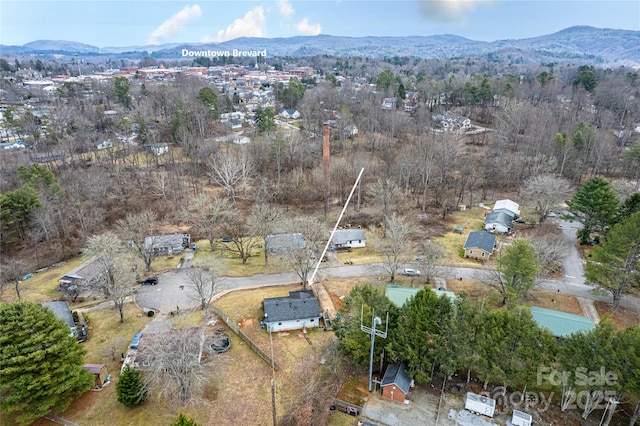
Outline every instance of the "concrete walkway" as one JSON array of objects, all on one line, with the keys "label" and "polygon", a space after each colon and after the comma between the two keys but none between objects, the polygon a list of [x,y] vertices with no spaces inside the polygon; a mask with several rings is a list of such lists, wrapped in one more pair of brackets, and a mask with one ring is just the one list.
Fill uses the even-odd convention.
[{"label": "concrete walkway", "polygon": [[598,313],[594,305],[594,301],[591,299],[587,299],[580,297],[576,297],[580,305],[585,316],[592,320],[596,326],[600,322],[600,318]]}]

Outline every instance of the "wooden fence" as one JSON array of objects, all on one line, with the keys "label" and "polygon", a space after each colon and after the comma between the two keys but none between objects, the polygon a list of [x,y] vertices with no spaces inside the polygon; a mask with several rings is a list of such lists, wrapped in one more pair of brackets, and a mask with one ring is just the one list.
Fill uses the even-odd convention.
[{"label": "wooden fence", "polygon": [[277,363],[251,340],[244,332],[238,328],[236,324],[232,321],[223,313],[218,309],[210,305],[209,309],[223,319],[226,325],[233,331],[263,359],[270,365],[271,365],[276,369],[278,369]]}]

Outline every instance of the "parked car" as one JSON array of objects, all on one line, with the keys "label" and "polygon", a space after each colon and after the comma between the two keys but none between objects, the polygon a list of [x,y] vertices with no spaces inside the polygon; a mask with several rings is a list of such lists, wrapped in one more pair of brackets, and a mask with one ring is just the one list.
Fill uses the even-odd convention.
[{"label": "parked car", "polygon": [[421,275],[420,271],[412,268],[404,268],[403,271],[403,275],[408,276],[419,276]]},{"label": "parked car", "polygon": [[140,340],[142,336],[142,332],[139,332],[135,334],[133,339],[130,345],[130,348],[135,349],[137,349],[139,345]]},{"label": "parked car", "polygon": [[222,237],[221,240],[223,243],[227,243],[232,241],[232,238],[230,237]]},{"label": "parked car", "polygon": [[143,279],[139,282],[143,285],[154,285],[158,284],[158,277],[156,276],[152,276]]}]

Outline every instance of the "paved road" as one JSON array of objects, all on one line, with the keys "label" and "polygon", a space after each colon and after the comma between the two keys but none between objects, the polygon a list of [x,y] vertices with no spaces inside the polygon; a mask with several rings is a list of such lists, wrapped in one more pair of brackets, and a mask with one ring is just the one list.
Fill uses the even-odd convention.
[{"label": "paved road", "polygon": [[[191,268],[184,268],[174,271],[159,275],[159,285],[151,286],[147,285],[138,287],[135,298],[138,305],[144,308],[155,309],[165,314],[178,308],[183,309],[198,306],[195,290],[190,289],[188,275]],[[592,293],[593,287],[585,284],[583,274],[583,266],[576,249],[575,253],[570,254],[568,262],[573,266],[572,272],[576,275],[570,275],[558,280],[539,280],[535,288],[567,294],[590,300],[599,300],[611,303],[611,296]],[[281,273],[279,274],[261,274],[245,277],[226,277],[220,280],[217,291],[217,297],[230,291],[288,284],[300,282],[296,273]],[[386,276],[380,264],[364,265],[322,266],[319,270],[315,281],[327,278],[349,278],[367,276]],[[471,268],[460,268],[448,267],[440,274],[447,278],[459,278],[481,280],[483,275],[487,275],[487,270]],[[640,312],[640,298],[625,296],[620,304],[624,307],[630,308]],[[565,234],[574,241],[576,228],[568,227],[569,231]]]},{"label": "paved road", "polygon": [[581,223],[577,221],[570,222],[559,218],[554,218],[553,222],[560,226],[566,241],[568,248],[567,256],[563,260],[562,264],[565,274],[563,281],[571,283],[584,284],[584,264],[576,245],[577,231],[583,228]]}]

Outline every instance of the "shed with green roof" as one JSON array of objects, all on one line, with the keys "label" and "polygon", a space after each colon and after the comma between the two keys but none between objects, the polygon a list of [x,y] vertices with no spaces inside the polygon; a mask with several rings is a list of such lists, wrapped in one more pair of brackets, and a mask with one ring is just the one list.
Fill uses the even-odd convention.
[{"label": "shed with green roof", "polygon": [[[386,286],[385,294],[394,305],[401,307],[413,296],[424,287],[409,287],[390,284]],[[444,295],[450,299],[453,303],[456,297],[455,293],[448,291],[444,291],[431,288],[429,289],[436,294],[437,297]]]},{"label": "shed with green roof", "polygon": [[538,307],[531,307],[530,310],[534,320],[542,327],[549,329],[556,337],[566,337],[577,332],[586,332],[594,329],[595,325],[592,320],[584,316],[577,315]]}]

